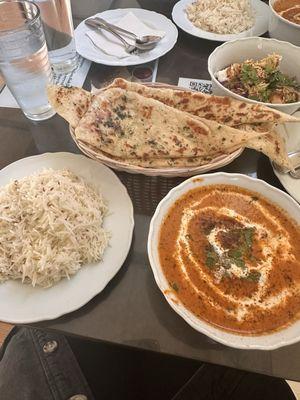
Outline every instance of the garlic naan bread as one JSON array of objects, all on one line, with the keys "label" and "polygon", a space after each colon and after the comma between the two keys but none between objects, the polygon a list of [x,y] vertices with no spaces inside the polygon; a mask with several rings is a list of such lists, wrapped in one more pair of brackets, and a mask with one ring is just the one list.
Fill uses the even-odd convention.
[{"label": "garlic naan bread", "polygon": [[230,126],[235,126],[245,124],[268,122],[282,123],[287,122],[299,122],[299,119],[271,108],[261,105],[236,100],[230,97],[215,96],[197,92],[170,89],[166,88],[155,88],[132,82],[127,81],[121,78],[117,78],[107,88],[111,88],[116,87],[135,92],[146,97],[155,99],[167,105],[206,119],[215,121]]},{"label": "garlic naan bread", "polygon": [[278,122],[294,122],[299,119],[267,107],[238,101],[234,99],[226,97],[220,97],[199,93],[169,89],[152,88],[147,86],[117,78],[108,88],[113,87],[118,87],[133,91],[148,97],[149,96],[174,107],[183,110],[197,116],[214,120],[242,130],[262,132],[262,135],[249,140],[245,145],[245,147],[254,149],[263,153],[278,164],[291,169],[291,163],[288,157],[284,140],[273,130],[273,123]]},{"label": "garlic naan bread", "polygon": [[[107,157],[123,164],[128,164],[145,168],[194,168],[203,165],[207,164],[218,157],[224,155],[224,151],[222,154],[217,154],[213,156],[193,157],[169,158],[161,158],[145,159],[141,158],[129,159],[116,157],[105,153],[100,150],[90,145],[78,140],[84,150],[84,147],[88,152],[90,154],[97,158],[99,156],[103,157]],[[239,148],[234,149],[234,147],[227,152],[231,153]]]},{"label": "garlic naan bread", "polygon": [[259,136],[258,132],[237,130],[214,121],[202,119],[168,106],[159,101],[145,97],[137,93],[119,88],[112,88],[95,95],[88,110],[75,129],[75,135],[77,139],[115,157],[126,159],[143,158],[141,159],[200,157],[222,153],[234,147],[241,146],[252,138]]},{"label": "garlic naan bread", "polygon": [[[289,158],[287,153],[285,141],[280,134],[275,131],[271,129],[266,133],[263,129],[264,134],[251,139],[251,140],[246,143],[245,147],[253,149],[260,152],[264,154],[279,165],[287,168],[293,170],[293,166]],[[258,127],[254,127],[250,125],[244,125],[243,128],[245,130],[252,130],[254,129],[258,132],[262,131],[263,128]]]},{"label": "garlic naan bread", "polygon": [[77,87],[73,87],[69,88],[61,86],[53,85],[48,85],[47,90],[48,98],[51,105],[56,111],[60,115],[66,120],[67,120],[72,127],[76,127],[81,119],[88,109],[90,105],[93,95],[89,92]]}]

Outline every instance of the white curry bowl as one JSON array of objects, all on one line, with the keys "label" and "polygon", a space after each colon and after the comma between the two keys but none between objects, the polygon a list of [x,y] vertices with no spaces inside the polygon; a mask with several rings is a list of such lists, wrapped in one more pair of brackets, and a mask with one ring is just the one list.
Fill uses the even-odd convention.
[{"label": "white curry bowl", "polygon": [[275,11],[273,7],[276,1],[277,0],[270,0],[269,3],[270,8],[269,27],[269,34],[271,38],[282,40],[289,42],[297,46],[300,46],[300,25],[292,22],[286,19],[281,16]]},{"label": "white curry bowl", "polygon": [[246,175],[238,174],[221,173],[205,174],[197,177],[193,177],[173,188],[159,204],[151,221],[148,239],[148,254],[154,277],[158,286],[169,304],[177,314],[179,314],[191,327],[214,340],[228,346],[241,349],[248,349],[271,350],[295,343],[300,341],[300,320],[297,321],[281,330],[266,334],[248,336],[235,334],[218,328],[202,320],[196,316],[183,305],[176,296],[165,276],[161,267],[159,257],[158,248],[160,228],[165,216],[176,200],[189,191],[197,187],[219,184],[229,184],[244,188],[258,193],[282,208],[300,225],[300,205],[287,194],[261,180],[252,178]]},{"label": "white curry bowl", "polygon": [[295,77],[300,84],[300,48],[287,42],[280,41],[272,39],[257,37],[239,39],[224,43],[215,49],[208,58],[208,68],[212,81],[212,90],[215,95],[226,96],[231,96],[241,101],[245,101],[256,104],[260,104],[277,109],[288,114],[294,113],[300,106],[300,101],[294,103],[282,104],[265,103],[249,99],[234,93],[219,82],[216,77],[217,73],[234,63],[241,63],[248,59],[259,60],[271,54],[275,53],[282,56],[282,60],[280,64],[280,71],[291,77]]}]

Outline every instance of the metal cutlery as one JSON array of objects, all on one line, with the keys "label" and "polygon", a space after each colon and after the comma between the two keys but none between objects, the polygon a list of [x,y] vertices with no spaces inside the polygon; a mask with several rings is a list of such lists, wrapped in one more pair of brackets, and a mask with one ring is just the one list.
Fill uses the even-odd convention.
[{"label": "metal cutlery", "polygon": [[[85,20],[85,24],[90,27],[97,31],[101,30],[101,29],[105,30],[109,32],[119,39],[122,43],[127,53],[131,54],[137,51],[137,50],[144,51],[148,51],[154,48],[156,44],[156,43],[150,45],[148,44],[141,44],[135,43],[135,45],[132,45],[125,40],[122,36],[113,29],[109,27],[105,24],[95,20],[94,18],[90,18],[90,19]],[[94,43],[93,41],[94,45],[97,45]]]},{"label": "metal cutlery", "polygon": [[94,20],[106,25],[109,27],[134,39],[136,44],[141,44],[150,45],[158,43],[162,38],[159,36],[154,35],[150,35],[138,36],[132,32],[126,30],[110,23],[99,17],[95,17]]},{"label": "metal cutlery", "polygon": [[[126,52],[130,54],[135,53],[133,52],[137,51],[137,47],[130,44],[120,35],[114,31],[104,25],[94,21],[93,19],[87,19],[86,21],[85,19],[85,24],[90,27],[97,31],[102,29],[107,31],[111,33],[119,39],[122,43],[124,47]],[[95,41],[92,41],[95,47],[96,46],[97,47],[96,43],[93,42]]]},{"label": "metal cutlery", "polygon": [[288,174],[287,173],[291,176],[296,179],[300,179],[300,151],[294,151],[296,152],[292,152],[288,153],[288,157],[290,158],[292,163],[294,167],[294,170],[289,170],[288,168],[282,167],[277,164],[274,162],[272,162],[272,164],[275,170],[280,173],[284,174]]}]

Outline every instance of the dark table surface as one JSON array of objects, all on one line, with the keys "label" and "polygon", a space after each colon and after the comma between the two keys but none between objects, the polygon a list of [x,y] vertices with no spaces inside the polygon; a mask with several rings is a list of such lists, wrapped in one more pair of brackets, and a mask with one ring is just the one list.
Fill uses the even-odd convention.
[{"label": "dark table surface", "polygon": [[[156,206],[171,188],[179,183],[182,179],[169,179],[157,177],[148,177],[117,172],[118,176],[127,187],[135,207],[135,232],[130,252],[125,263],[119,272],[103,291],[85,306],[79,310],[55,320],[36,324],[39,328],[53,329],[64,333],[152,351],[176,355],[266,374],[300,381],[300,343],[273,351],[248,351],[229,348],[213,341],[193,329],[179,316],[169,306],[155,283],[147,256],[146,246],[149,223]],[[14,109],[0,108],[0,168],[23,157],[46,152],[66,151],[76,153],[80,152],[74,143],[69,133],[67,123],[57,115],[47,121],[34,123],[26,119],[20,110]],[[159,60],[157,81],[176,85],[179,77],[209,79],[207,68],[207,58],[214,48],[220,44],[195,38],[179,31],[178,41],[173,50]],[[175,1],[159,0],[122,1],[100,0],[85,0],[84,2],[73,1],[73,10],[75,25],[83,18],[108,8],[131,7],[141,7],[162,13],[169,17]],[[274,174],[267,158],[263,155],[247,149],[240,157],[221,171],[238,172],[262,179],[270,184],[283,189]],[[103,67],[92,65],[84,86],[88,90],[92,83],[96,85]],[[112,76],[117,76],[118,68],[108,67]]]}]

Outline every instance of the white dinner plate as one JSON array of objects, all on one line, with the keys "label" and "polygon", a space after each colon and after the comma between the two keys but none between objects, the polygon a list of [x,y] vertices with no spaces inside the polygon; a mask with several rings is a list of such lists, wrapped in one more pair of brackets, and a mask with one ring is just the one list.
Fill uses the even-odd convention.
[{"label": "white dinner plate", "polygon": [[73,276],[69,280],[65,278],[50,288],[33,287],[28,284],[23,284],[19,281],[6,281],[0,285],[0,320],[16,324],[21,323],[29,323],[57,318],[62,315],[78,309],[103,290],[108,283],[119,270],[124,262],[130,248],[134,224],[132,203],[126,189],[113,172],[105,166],[84,156],[67,153],[46,153],[41,155],[25,158],[11,164],[0,171],[0,186],[7,185],[12,179],[19,179],[47,168],[58,169],[67,169],[81,177],[88,183],[99,189],[108,205],[109,213],[104,220],[104,226],[111,234],[109,246],[105,251],[102,262],[85,265]]},{"label": "white dinner plate", "polygon": [[75,34],[76,48],[78,53],[85,58],[100,64],[115,66],[126,66],[142,64],[156,59],[162,56],[172,49],[177,41],[178,33],[177,29],[173,22],[164,16],[156,12],[142,9],[130,8],[125,9],[119,9],[109,10],[102,12],[88,18],[97,16],[102,18],[109,22],[114,24],[129,12],[133,12],[136,16],[140,20],[151,28],[164,31],[165,35],[155,48],[149,51],[138,54],[133,54],[121,59],[111,56],[96,48],[95,47],[85,33],[91,30],[82,21],[75,30]]},{"label": "white dinner plate", "polygon": [[250,29],[245,31],[238,34],[231,34],[223,35],[203,30],[193,25],[191,21],[189,20],[185,11],[186,7],[190,4],[194,2],[194,0],[181,0],[175,4],[172,13],[172,17],[177,26],[186,32],[194,36],[205,39],[215,41],[224,42],[239,38],[255,36],[260,36],[265,33],[268,29],[269,18],[270,12],[269,6],[260,0],[252,0],[252,5],[254,10],[255,16],[255,22],[254,26]]},{"label": "white dinner plate", "polygon": [[[278,132],[285,138],[286,142],[287,151],[289,152],[300,151],[300,122],[298,123],[288,123],[277,127]],[[274,172],[288,193],[292,196],[300,203],[300,179],[296,179],[288,174],[284,174],[280,173],[273,168]],[[295,112],[294,116],[300,118],[300,112]]]},{"label": "white dinner plate", "polygon": [[300,221],[300,206],[287,194],[261,180],[252,178],[246,175],[238,174],[230,174],[221,172],[219,173],[200,175],[197,177],[190,178],[171,190],[163,200],[159,204],[151,221],[148,239],[148,254],[153,273],[157,284],[171,307],[177,313],[191,326],[198,331],[206,335],[216,341],[231,347],[243,349],[250,349],[271,350],[300,341],[300,320],[289,326],[279,331],[270,334],[266,334],[258,336],[248,336],[233,334],[227,331],[219,329],[198,318],[183,305],[175,295],[173,290],[170,290],[170,285],[164,274],[159,260],[158,247],[160,228],[163,220],[175,201],[190,190],[204,185],[227,184],[238,186],[259,193],[284,209],[299,225]]}]

